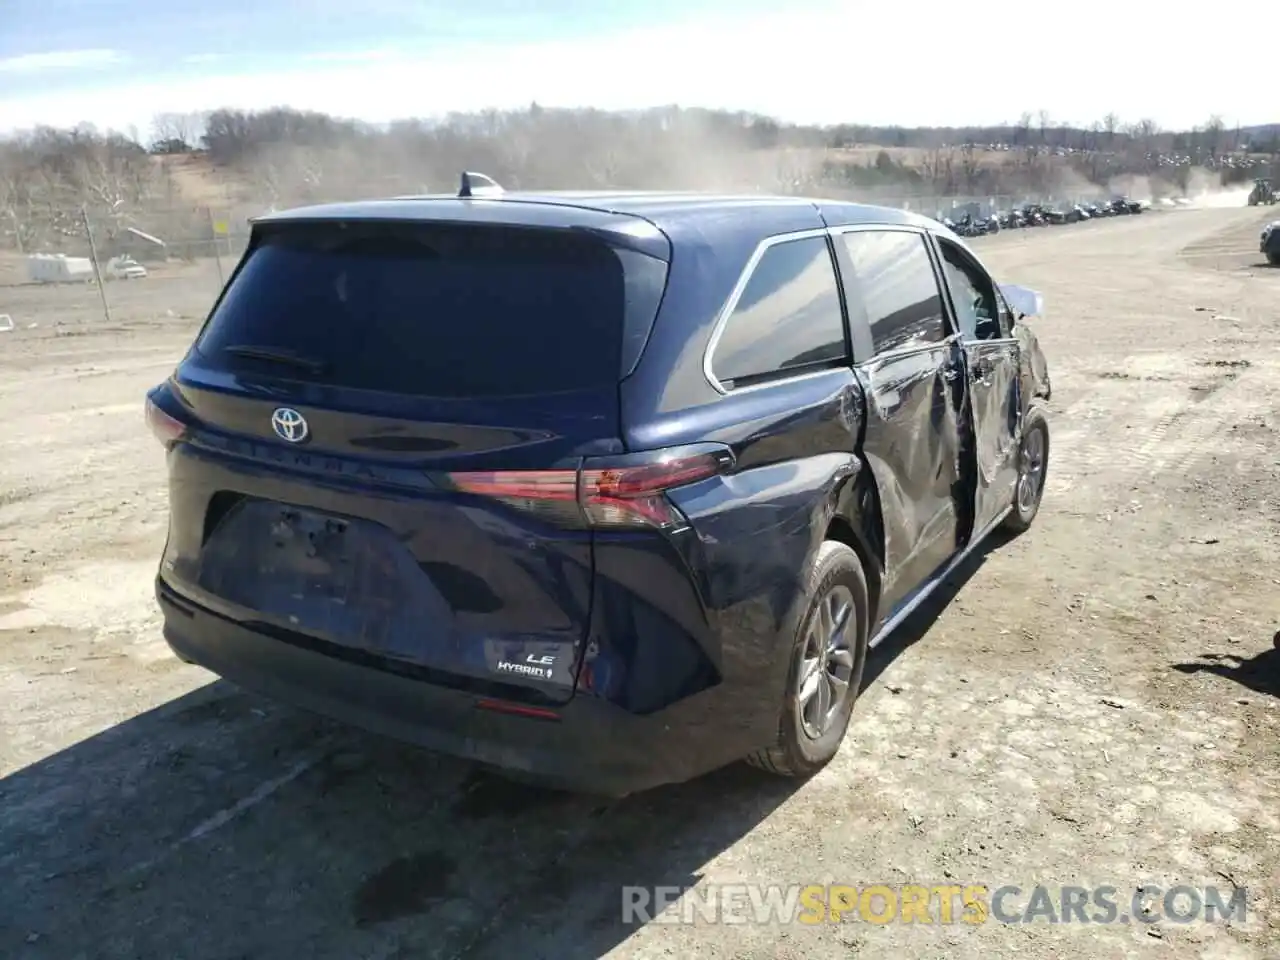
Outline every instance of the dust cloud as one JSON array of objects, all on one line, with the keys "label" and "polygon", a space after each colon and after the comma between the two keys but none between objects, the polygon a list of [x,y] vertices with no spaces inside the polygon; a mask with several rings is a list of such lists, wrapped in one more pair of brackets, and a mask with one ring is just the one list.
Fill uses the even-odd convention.
[{"label": "dust cloud", "polygon": [[1109,181],[1108,188],[1113,194],[1126,196],[1147,204],[1196,208],[1228,208],[1246,205],[1252,184],[1222,185],[1218,172],[1198,167],[1186,172],[1185,190],[1175,181],[1157,176],[1127,175],[1114,178]]},{"label": "dust cloud", "polygon": [[1227,208],[1247,205],[1247,199],[1252,188],[1252,184],[1239,184],[1224,187],[1216,173],[1200,168],[1195,168],[1190,173],[1187,184],[1186,196],[1190,206],[1198,208]]},{"label": "dust cloud", "polygon": [[1191,197],[1189,205],[1196,208],[1219,208],[1242,207],[1247,206],[1248,197],[1252,186],[1233,186]]}]

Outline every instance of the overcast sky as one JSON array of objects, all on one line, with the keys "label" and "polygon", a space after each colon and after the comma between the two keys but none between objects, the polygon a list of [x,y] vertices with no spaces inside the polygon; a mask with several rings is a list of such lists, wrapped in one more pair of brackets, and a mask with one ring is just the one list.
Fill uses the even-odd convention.
[{"label": "overcast sky", "polygon": [[1086,124],[1112,111],[1128,121],[1150,116],[1166,127],[1187,127],[1220,113],[1230,125],[1280,122],[1273,64],[1280,34],[1249,25],[1280,22],[1280,7],[1265,0],[1244,0],[1216,19],[1187,4],[1184,13],[1155,17],[1136,0],[1075,0],[1070,4],[975,0],[865,3],[857,0],[197,0],[0,0],[0,130],[87,122],[146,135],[156,112],[284,105],[373,121],[526,104],[628,108],[672,103],[758,111],[797,122],[950,125],[1014,122],[1021,112],[1046,109],[1054,120]]}]

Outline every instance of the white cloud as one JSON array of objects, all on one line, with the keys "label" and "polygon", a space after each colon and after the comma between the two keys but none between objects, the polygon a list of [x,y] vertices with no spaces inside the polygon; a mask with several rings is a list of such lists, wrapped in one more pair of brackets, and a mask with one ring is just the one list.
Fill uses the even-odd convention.
[{"label": "white cloud", "polygon": [[[668,24],[592,38],[522,43],[466,43],[418,57],[386,49],[331,55],[252,73],[145,78],[63,92],[0,98],[0,130],[91,121],[101,127],[146,129],[155,114],[227,107],[251,108],[284,105],[376,122],[491,107],[514,108],[535,100],[547,106],[643,107],[669,103],[754,110],[797,121],[918,125],[1015,121],[1021,112],[1047,108],[1054,121],[1090,123],[1112,110],[1128,121],[1150,115],[1166,126],[1192,125],[1218,111],[1230,124],[1274,121],[1274,102],[1266,83],[1217,82],[1212,73],[1169,66],[1201,60],[1205,49],[1231,49],[1233,64],[1263,64],[1272,38],[1239,29],[1239,18],[1186,25],[1149,19],[1115,25],[1113,0],[1080,0],[1070,14],[1016,0],[985,0],[979,16],[971,5],[928,0],[913,9],[830,0],[826,8]],[[1123,53],[1104,65],[1049,52],[1039,60],[997,52],[1027,49],[1027,37],[1044,37],[1053,49],[1087,23],[1111,24],[1125,36]],[[1140,77],[1160,77],[1159,83],[1138,83]]]},{"label": "white cloud", "polygon": [[302,58],[304,62],[315,63],[369,63],[396,60],[403,60],[403,54],[392,47],[367,50],[323,52],[308,54]]},{"label": "white cloud", "polygon": [[124,58],[118,51],[107,49],[80,49],[26,54],[0,59],[0,73],[24,74],[52,70],[73,70],[94,69],[123,62]]}]

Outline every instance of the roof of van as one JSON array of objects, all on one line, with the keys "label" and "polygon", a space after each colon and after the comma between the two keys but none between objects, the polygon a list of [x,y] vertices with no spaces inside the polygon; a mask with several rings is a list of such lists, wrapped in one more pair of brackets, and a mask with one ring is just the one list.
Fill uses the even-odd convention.
[{"label": "roof of van", "polygon": [[806,208],[819,211],[830,226],[870,223],[939,227],[934,220],[901,209],[806,197],[638,191],[552,191],[548,192],[509,192],[501,195],[466,198],[446,194],[399,197],[303,207],[273,212],[254,220],[263,223],[305,220],[373,220],[475,222],[536,226],[584,227],[608,230],[621,218],[641,218],[661,230],[694,219],[738,214],[745,218],[764,210],[801,212]]}]

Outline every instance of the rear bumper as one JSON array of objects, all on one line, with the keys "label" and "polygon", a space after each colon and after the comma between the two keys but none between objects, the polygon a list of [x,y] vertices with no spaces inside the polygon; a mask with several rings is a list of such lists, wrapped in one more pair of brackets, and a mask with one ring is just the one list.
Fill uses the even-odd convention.
[{"label": "rear bumper", "polygon": [[707,691],[660,712],[639,717],[582,693],[557,710],[558,720],[499,713],[479,706],[484,697],[357,665],[260,634],[205,609],[174,593],[158,576],[155,593],[164,616],[164,638],[178,657],[203,667],[248,690],[389,737],[490,766],[557,788],[616,797],[672,782],[682,782],[726,764],[760,746],[731,732],[738,724],[716,730],[724,689]]}]

